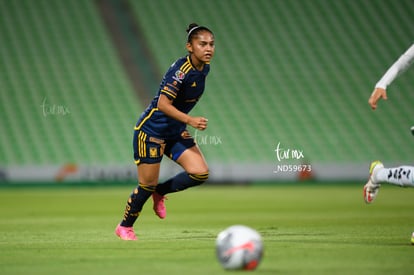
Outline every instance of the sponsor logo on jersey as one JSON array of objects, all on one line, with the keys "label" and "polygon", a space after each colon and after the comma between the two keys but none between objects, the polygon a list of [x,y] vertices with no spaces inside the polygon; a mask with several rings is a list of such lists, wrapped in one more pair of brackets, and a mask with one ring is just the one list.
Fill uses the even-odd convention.
[{"label": "sponsor logo on jersey", "polygon": [[175,76],[174,74],[173,79],[179,82],[180,83],[182,83],[183,78],[184,80],[185,74],[185,73],[180,70],[178,70],[175,72]]}]

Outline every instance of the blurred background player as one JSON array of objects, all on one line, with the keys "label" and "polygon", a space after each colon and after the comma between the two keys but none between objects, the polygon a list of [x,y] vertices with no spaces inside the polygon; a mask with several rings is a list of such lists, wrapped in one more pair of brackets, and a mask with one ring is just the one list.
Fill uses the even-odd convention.
[{"label": "blurred background player", "polygon": [[[146,201],[152,196],[154,213],[162,220],[166,215],[166,209],[164,203],[166,194],[180,191],[201,184],[208,179],[209,171],[207,164],[200,150],[189,133],[186,129],[187,125],[199,130],[205,130],[207,126],[207,119],[203,117],[195,117],[188,115],[203,94],[205,85],[205,81],[210,69],[210,62],[215,52],[214,37],[213,32],[206,27],[191,23],[187,29],[187,40],[186,47],[188,54],[174,62],[164,76],[161,82],[158,93],[140,117],[135,127],[133,142],[135,162],[137,166],[138,178],[139,183],[128,199],[123,219],[114,232],[123,240],[136,240],[137,238],[133,229],[133,225],[137,219]],[[160,163],[164,154],[181,166],[185,170],[161,184],[158,184],[160,168]]]},{"label": "blurred background player", "polygon": [[[414,166],[403,166],[392,168],[385,168],[380,161],[373,161],[370,166],[370,176],[368,181],[364,187],[364,199],[366,203],[371,203],[376,197],[379,191],[380,183],[384,182],[401,186],[409,186],[414,187]],[[378,82],[368,101],[369,104],[374,111],[377,107],[377,103],[381,99],[387,100],[387,87],[414,62],[414,43],[399,58],[387,71]]]}]

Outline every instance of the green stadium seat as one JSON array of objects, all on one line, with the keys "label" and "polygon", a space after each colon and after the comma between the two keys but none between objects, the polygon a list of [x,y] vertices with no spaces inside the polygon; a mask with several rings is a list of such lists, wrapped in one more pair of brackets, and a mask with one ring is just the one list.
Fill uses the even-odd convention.
[{"label": "green stadium seat", "polygon": [[[153,58],[162,74],[176,58],[185,54],[185,28],[191,21],[206,25],[214,31],[216,38],[216,51],[205,94],[192,114],[208,116],[210,124],[207,131],[196,133],[207,142],[200,145],[210,163],[275,163],[275,149],[279,141],[286,148],[302,149],[307,160],[313,163],[368,163],[374,159],[392,162],[411,162],[413,138],[408,131],[413,122],[412,103],[414,99],[412,71],[403,75],[389,88],[389,101],[380,103],[379,109],[373,113],[366,102],[375,83],[388,67],[412,42],[414,4],[412,0],[389,1],[385,0],[371,1],[305,1],[297,0],[285,1],[263,0],[259,1],[211,0],[200,5],[199,1],[185,0],[172,2],[141,0],[129,2]],[[131,149],[132,128],[139,115],[148,103],[140,101],[128,80],[93,1],[46,1],[15,0],[0,2],[0,101],[2,134],[0,165],[58,164],[74,162],[88,164],[131,164]],[[70,113],[65,115],[55,113],[44,116],[42,106],[45,99],[49,107],[66,108]]]}]

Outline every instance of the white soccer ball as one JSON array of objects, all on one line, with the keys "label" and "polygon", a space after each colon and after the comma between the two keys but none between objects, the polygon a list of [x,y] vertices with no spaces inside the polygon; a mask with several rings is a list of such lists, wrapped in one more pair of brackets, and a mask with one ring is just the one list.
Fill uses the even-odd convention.
[{"label": "white soccer ball", "polygon": [[263,254],[263,243],[260,234],[255,230],[249,227],[241,225],[233,225],[220,232],[217,237],[216,242],[216,254],[219,261],[224,269],[235,269],[254,270],[260,262]]}]

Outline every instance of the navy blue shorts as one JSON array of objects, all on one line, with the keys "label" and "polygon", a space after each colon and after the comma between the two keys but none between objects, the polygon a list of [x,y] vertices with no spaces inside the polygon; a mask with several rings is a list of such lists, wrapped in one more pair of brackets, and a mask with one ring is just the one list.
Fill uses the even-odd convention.
[{"label": "navy blue shorts", "polygon": [[134,157],[135,162],[137,165],[141,163],[147,163],[149,164],[160,163],[162,159],[164,154],[174,161],[176,161],[186,149],[193,147],[195,144],[194,140],[191,136],[187,130],[183,131],[180,136],[180,137],[176,139],[166,140],[148,136],[146,133],[140,130],[135,130],[133,139]]}]

